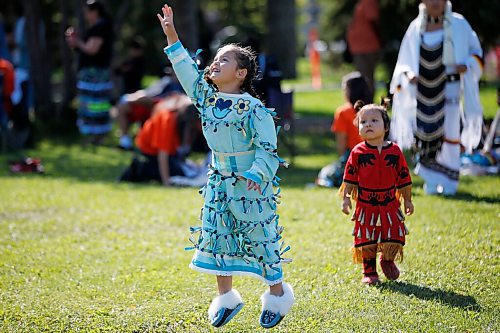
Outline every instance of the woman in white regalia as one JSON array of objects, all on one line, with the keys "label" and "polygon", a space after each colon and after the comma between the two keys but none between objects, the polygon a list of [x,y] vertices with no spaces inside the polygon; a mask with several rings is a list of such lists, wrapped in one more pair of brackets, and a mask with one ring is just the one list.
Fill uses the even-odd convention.
[{"label": "woman in white regalia", "polygon": [[390,88],[394,96],[391,128],[392,138],[404,149],[416,144],[418,161],[415,171],[424,181],[424,189],[427,194],[455,195],[458,187],[461,145],[469,152],[479,144],[482,125],[482,109],[479,99],[478,83],[482,72],[482,51],[477,35],[463,16],[451,11],[451,2],[444,0],[422,0],[417,18],[411,22],[402,41]]}]

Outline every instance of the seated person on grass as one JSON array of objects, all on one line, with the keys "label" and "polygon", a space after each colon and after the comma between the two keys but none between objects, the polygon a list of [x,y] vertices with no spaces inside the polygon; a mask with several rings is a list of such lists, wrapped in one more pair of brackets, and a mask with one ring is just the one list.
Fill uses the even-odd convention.
[{"label": "seated person on grass", "polygon": [[171,176],[187,176],[184,158],[190,151],[192,146],[201,136],[201,126],[197,126],[196,118],[196,110],[187,96],[180,94],[174,94],[155,106],[152,115],[144,124],[137,134],[135,142],[137,147],[141,154],[133,158],[131,165],[123,172],[119,179],[121,181],[137,182],[158,181],[165,186],[171,186]]},{"label": "seated person on grass", "polygon": [[334,119],[332,123],[331,130],[335,135],[336,149],[339,156],[339,160],[324,167],[320,172],[316,181],[317,185],[329,187],[333,186],[337,187],[342,184],[345,165],[349,156],[350,152],[358,143],[362,141],[354,121],[356,114],[353,106],[356,101],[360,100],[367,104],[370,99],[370,92],[367,80],[357,71],[345,75],[342,80],[342,88],[344,93],[345,103],[336,109]]},{"label": "seated person on grass", "polygon": [[133,141],[129,134],[130,126],[135,123],[143,124],[150,116],[154,106],[163,99],[174,93],[183,93],[182,88],[170,65],[164,68],[165,75],[160,79],[145,89],[139,90],[131,94],[126,94],[121,97],[116,109],[116,117],[119,125],[120,131],[119,147],[126,150],[133,149]]}]

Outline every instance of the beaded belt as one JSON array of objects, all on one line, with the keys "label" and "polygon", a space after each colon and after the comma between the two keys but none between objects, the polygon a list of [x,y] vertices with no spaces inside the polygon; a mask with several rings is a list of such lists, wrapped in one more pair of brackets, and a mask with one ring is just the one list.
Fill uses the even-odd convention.
[{"label": "beaded belt", "polygon": [[249,169],[255,159],[255,150],[248,151],[227,153],[217,152],[212,151],[212,156],[213,164],[214,168],[218,170],[222,173],[232,173],[243,172]]}]

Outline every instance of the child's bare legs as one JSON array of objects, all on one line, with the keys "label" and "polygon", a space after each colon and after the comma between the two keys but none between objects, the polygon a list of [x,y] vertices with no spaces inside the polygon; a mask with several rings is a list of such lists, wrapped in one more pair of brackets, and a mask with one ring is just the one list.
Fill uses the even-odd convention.
[{"label": "child's bare legs", "polygon": [[[219,295],[222,295],[228,292],[232,289],[232,276],[221,276],[217,275],[217,283]],[[270,294],[273,295],[277,296],[281,296],[284,294],[283,290],[282,283],[279,283],[274,285],[270,286]]]},{"label": "child's bare legs", "polygon": [[378,276],[376,269],[376,264],[377,244],[370,245],[366,245],[361,248],[362,253],[363,265],[363,275],[362,282],[370,285],[375,284],[380,282]]},{"label": "child's bare legs", "polygon": [[386,277],[390,280],[395,280],[400,276],[400,272],[396,265],[395,265],[394,261],[398,256],[402,259],[402,250],[403,246],[398,243],[384,243],[382,247],[382,253],[380,257],[380,264],[383,272]]},{"label": "child's bare legs", "polygon": [[232,276],[221,276],[217,275],[217,283],[219,295],[222,295],[228,292],[232,289]]},{"label": "child's bare legs", "polygon": [[295,300],[293,289],[289,284],[280,282],[269,287],[269,291],[267,291],[261,296],[262,306],[262,310],[260,318],[260,325],[265,328],[270,328],[276,326],[288,313]]},{"label": "child's bare legs", "polygon": [[273,295],[278,296],[282,296],[284,293],[282,285],[282,283],[280,283],[270,286],[270,294]]},{"label": "child's bare legs", "polygon": [[243,301],[238,291],[232,288],[232,276],[221,276],[217,275],[217,283],[219,295],[213,299],[208,310],[209,319],[212,325],[216,327],[220,327],[224,325],[228,322],[240,311],[243,306]]}]

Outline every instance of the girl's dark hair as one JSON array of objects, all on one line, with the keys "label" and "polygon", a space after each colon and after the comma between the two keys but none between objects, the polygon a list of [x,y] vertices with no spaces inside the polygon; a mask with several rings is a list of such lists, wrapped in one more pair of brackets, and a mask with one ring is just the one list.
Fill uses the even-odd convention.
[{"label": "girl's dark hair", "polygon": [[354,105],[356,101],[360,100],[367,104],[372,102],[372,98],[370,93],[370,89],[367,81],[365,77],[359,72],[351,72],[343,77],[342,82],[342,87],[347,93],[347,98],[352,105]]},{"label": "girl's dark hair", "polygon": [[354,105],[354,108],[356,112],[356,123],[359,127],[359,119],[363,113],[369,110],[376,110],[380,112],[383,120],[385,130],[386,130],[384,137],[384,140],[387,140],[389,136],[390,132],[390,119],[386,109],[384,106],[375,104],[369,104],[365,105],[365,103],[361,100],[357,100]]},{"label": "girl's dark hair", "polygon": [[[256,54],[251,47],[244,47],[238,44],[230,43],[232,44],[227,44],[218,49],[229,48],[234,52],[237,64],[239,69],[247,69],[247,74],[240,88],[241,92],[246,92],[255,97],[259,98],[253,86],[253,81],[258,77],[258,71],[257,58]],[[209,77],[209,66],[207,66],[204,71],[204,77],[206,81],[210,84],[214,85],[213,81]]]}]

